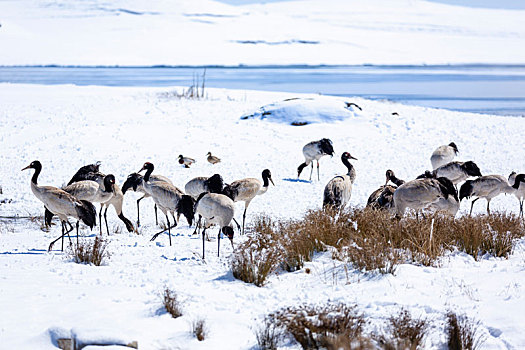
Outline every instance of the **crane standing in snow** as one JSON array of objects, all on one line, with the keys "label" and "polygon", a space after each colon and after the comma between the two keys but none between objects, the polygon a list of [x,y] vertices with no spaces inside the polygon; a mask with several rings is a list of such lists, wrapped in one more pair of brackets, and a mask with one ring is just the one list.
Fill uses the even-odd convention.
[{"label": "crane standing in snow", "polygon": [[511,186],[506,178],[500,175],[490,175],[482,176],[474,180],[468,180],[460,187],[460,201],[464,198],[469,198],[473,196],[478,197],[471,202],[470,216],[472,213],[473,205],[478,199],[483,198],[487,199],[487,212],[490,216],[490,201],[495,197],[503,193],[514,194],[516,190],[520,187],[520,183],[525,181],[525,174],[521,174],[515,177],[515,183]]},{"label": "crane standing in snow", "polygon": [[200,224],[201,218],[205,219],[204,228],[202,232],[203,252],[202,258],[205,259],[205,230],[215,223],[219,226],[218,241],[218,255],[219,257],[220,245],[220,237],[221,233],[225,234],[229,239],[233,248],[233,239],[234,233],[231,223],[232,219],[233,221],[235,206],[232,199],[222,194],[212,193],[201,193],[195,204],[195,213],[199,215],[197,226]]},{"label": "crane standing in snow", "polygon": [[337,209],[343,209],[349,201],[351,197],[353,184],[355,180],[356,174],[355,170],[352,164],[350,164],[349,159],[357,159],[352,156],[348,152],[344,152],[341,157],[341,160],[348,170],[347,174],[337,176],[330,180],[326,186],[325,185],[323,200],[323,206],[331,206]]},{"label": "crane standing in snow", "polygon": [[[44,203],[46,209],[59,217],[62,225],[62,235],[50,243],[48,250],[50,251],[55,242],[62,238],[62,251],[63,249],[63,238],[73,230],[73,226],[68,222],[68,217],[72,217],[77,219],[76,229],[77,231],[77,243],[78,241],[79,221],[81,220],[92,229],[95,224],[96,218],[96,210],[92,203],[83,200],[79,200],[70,194],[58,188],[50,186],[38,186],[37,180],[42,168],[41,164],[37,159],[28,166],[21,170],[32,169],[36,170],[31,179],[31,188],[33,193],[38,199]],[[66,230],[66,223],[71,227]]]},{"label": "crane standing in snow", "polygon": [[[516,192],[515,190],[514,194],[517,198],[519,201],[520,209],[519,214],[522,218],[523,216],[523,207],[525,195],[525,183],[524,183],[519,182],[517,189],[515,186]],[[508,180],[509,184],[513,184],[516,185],[515,180],[519,175],[525,176],[525,174],[521,174],[517,175],[516,172],[513,171],[509,176]]]},{"label": "crane standing in snow", "polygon": [[246,212],[250,202],[258,195],[262,195],[268,191],[270,181],[275,186],[269,169],[265,169],[262,173],[263,182],[255,178],[247,178],[235,181],[230,184],[225,186],[223,190],[223,193],[235,202],[241,201],[245,201],[245,207],[243,215],[242,234],[244,234]]},{"label": "crane standing in snow", "polygon": [[[381,186],[370,195],[367,202],[366,206],[375,209],[386,209],[388,210],[393,209],[393,195],[396,189],[400,186],[405,183],[405,181],[397,178],[392,170],[386,170],[386,180],[385,185]],[[390,181],[395,184],[394,186],[387,183]]]},{"label": "crane standing in snow", "polygon": [[312,176],[313,170],[313,161],[314,159],[317,163],[318,182],[320,180],[319,171],[319,159],[324,156],[328,155],[333,156],[334,152],[333,145],[331,140],[326,138],[317,141],[313,141],[307,144],[303,148],[303,154],[305,158],[305,162],[299,165],[298,170],[298,179],[302,171],[305,167],[311,164],[311,168],[310,181]]}]

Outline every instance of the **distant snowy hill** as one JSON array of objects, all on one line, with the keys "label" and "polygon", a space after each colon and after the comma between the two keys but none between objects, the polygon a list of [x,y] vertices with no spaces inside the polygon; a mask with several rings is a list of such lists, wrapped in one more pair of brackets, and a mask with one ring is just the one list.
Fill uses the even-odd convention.
[{"label": "distant snowy hill", "polygon": [[63,65],[217,65],[314,64],[390,64],[525,63],[525,10],[475,8],[418,0],[315,0],[275,2],[237,6],[211,0],[133,0],[129,1],[75,0],[5,0],[0,2],[0,65],[58,64]]}]

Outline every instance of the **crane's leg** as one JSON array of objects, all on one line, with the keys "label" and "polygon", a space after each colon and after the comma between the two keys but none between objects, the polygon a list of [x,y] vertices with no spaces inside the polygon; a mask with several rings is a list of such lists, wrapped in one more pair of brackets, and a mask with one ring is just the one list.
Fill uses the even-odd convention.
[{"label": "crane's leg", "polygon": [[219,250],[220,252],[220,246],[221,232],[221,228],[219,228],[218,239],[218,257],[220,257]]},{"label": "crane's leg", "polygon": [[201,218],[202,218],[200,214],[199,217],[196,223],[196,226],[194,231],[192,235],[198,234],[198,230],[200,226]]},{"label": "crane's leg", "polygon": [[140,227],[140,209],[139,202],[144,198],[145,198],[146,195],[144,195],[144,196],[138,199],[137,202],[137,227]]},{"label": "crane's leg", "polygon": [[311,179],[313,171],[313,160],[311,163],[311,171],[309,181],[311,181]]},{"label": "crane's leg", "polygon": [[70,230],[66,230],[65,222],[62,221],[62,234],[58,238],[51,242],[48,248],[48,251],[51,251],[52,248],[55,243],[60,239],[62,239],[62,249],[61,249],[63,252],[63,239],[65,235],[68,235],[71,244],[71,240],[68,233],[73,229],[72,226]]},{"label": "crane's leg", "polygon": [[319,168],[319,162],[317,159],[317,167],[318,181],[320,181]]},{"label": "crane's leg", "polygon": [[157,207],[155,203],[154,206],[154,210],[155,214],[156,224],[158,227],[158,220],[157,211]]},{"label": "crane's leg", "polygon": [[167,213],[166,215],[166,219],[168,227],[168,233],[170,246],[172,245],[171,238],[170,227],[170,223]]},{"label": "crane's leg", "polygon": [[247,206],[249,205],[245,204],[245,209],[243,215],[242,231],[241,234],[244,235],[245,231],[245,220],[247,208]]},{"label": "crane's leg", "polygon": [[76,233],[77,235],[76,240],[77,246],[78,248],[79,242],[79,220],[77,220],[76,227]]},{"label": "crane's leg", "polygon": [[202,239],[203,249],[203,253],[202,256],[204,261],[205,257],[205,234],[206,228],[205,226],[202,232]]},{"label": "crane's leg", "polygon": [[241,234],[241,228],[239,224],[236,220],[235,218],[232,218],[235,223],[236,224],[239,231]]},{"label": "crane's leg", "polygon": [[107,219],[107,213],[108,207],[106,207],[104,213],[104,219],[107,231],[107,235],[109,236],[109,229]]},{"label": "crane's leg", "polygon": [[473,208],[474,203],[480,198],[477,198],[471,202],[471,207],[470,211],[469,216],[471,216]]},{"label": "crane's leg", "polygon": [[101,204],[99,212],[99,223],[100,235],[102,235],[102,217],[103,205]]},{"label": "crane's leg", "polygon": [[490,214],[490,199],[487,199],[487,212],[489,216]]},{"label": "crane's leg", "polygon": [[520,215],[519,213],[520,217],[524,218],[523,217],[523,207],[524,201],[522,198],[520,201]]}]

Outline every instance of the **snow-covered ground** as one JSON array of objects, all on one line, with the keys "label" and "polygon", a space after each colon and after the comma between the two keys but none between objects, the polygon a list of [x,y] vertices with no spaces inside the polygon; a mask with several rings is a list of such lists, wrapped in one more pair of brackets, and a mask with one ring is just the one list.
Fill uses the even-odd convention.
[{"label": "snow-covered ground", "polygon": [[525,10],[476,8],[475,2],[456,2],[474,7],[451,5],[419,0],[313,0],[276,2],[236,6],[210,0],[111,0],[1,0],[0,7],[0,65],[169,65],[362,64],[449,64],[466,63],[523,64],[525,60]]},{"label": "snow-covered ground", "polygon": [[[485,116],[352,98],[343,101],[357,103],[363,111],[351,106],[344,120],[328,122],[313,114],[313,124],[297,127],[268,118],[240,120],[241,116],[256,113],[261,106],[295,97],[320,99],[323,106],[330,105],[332,98],[312,95],[209,89],[204,100],[176,99],[168,88],[123,88],[0,84],[0,145],[0,179],[1,193],[0,216],[42,215],[43,207],[30,190],[31,171],[19,171],[37,158],[44,166],[38,183],[59,186],[67,182],[78,167],[101,160],[101,171],[114,174],[120,184],[146,161],[155,163],[155,172],[170,177],[180,189],[193,177],[220,173],[227,182],[246,177],[260,177],[262,169],[270,168],[276,186],[250,204],[248,222],[261,212],[276,217],[298,217],[308,208],[320,208],[323,187],[331,177],[346,170],[339,159],[343,151],[352,152],[357,173],[351,204],[363,207],[369,194],[384,182],[385,169],[392,168],[401,179],[411,179],[430,167],[430,155],[437,146],[454,141],[458,146],[461,160],[475,160],[483,174],[508,174],[513,170],[524,173],[525,163],[522,154],[525,118]],[[141,349],[251,349],[257,344],[253,331],[267,313],[292,304],[334,301],[356,302],[371,324],[368,329],[379,330],[402,305],[416,316],[431,317],[433,326],[426,343],[428,349],[443,348],[445,340],[443,329],[444,314],[449,308],[480,320],[483,332],[488,338],[482,349],[519,349],[525,347],[525,302],[523,298],[525,274],[525,241],[520,241],[509,260],[486,257],[477,262],[462,253],[451,253],[438,268],[402,265],[395,276],[369,276],[353,270],[348,273],[327,254],[319,254],[309,266],[312,272],[299,271],[272,276],[268,285],[260,288],[233,279],[228,263],[232,248],[223,240],[221,258],[216,257],[216,241],[207,244],[207,263],[200,260],[201,242],[182,219],[171,248],[164,234],[153,243],[148,240],[159,228],[155,226],[151,199],[141,201],[142,226],[138,233],[111,233],[109,248],[111,257],[102,268],[76,264],[59,251],[45,252],[50,241],[60,233],[57,225],[49,232],[40,231],[40,223],[24,219],[0,220],[0,349],[54,349],[51,339],[61,332],[100,334],[137,340]],[[321,182],[296,182],[296,168],[303,160],[301,149],[305,143],[324,137],[332,138],[337,157],[320,159]],[[165,285],[178,292],[185,314],[176,320],[161,311],[161,293]],[[191,321],[204,316],[211,332],[203,343],[189,335]],[[492,201],[491,209],[517,212],[518,200],[512,196],[500,196]],[[137,192],[125,196],[124,214],[135,223]],[[189,170],[178,165],[176,157],[181,154],[198,159]],[[209,151],[223,159],[218,165],[208,164],[204,155]],[[109,221],[112,229],[123,226],[110,208]],[[469,209],[469,202],[462,202],[460,216]],[[484,200],[478,202],[475,211],[484,212]],[[236,217],[240,217],[244,205],[238,203]]]}]

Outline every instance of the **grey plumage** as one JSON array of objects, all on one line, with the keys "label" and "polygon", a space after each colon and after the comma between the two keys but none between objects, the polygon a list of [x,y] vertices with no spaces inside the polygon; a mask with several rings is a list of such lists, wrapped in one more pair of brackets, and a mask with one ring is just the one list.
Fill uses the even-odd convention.
[{"label": "grey plumage", "polygon": [[[58,188],[50,186],[39,186],[37,180],[42,168],[40,161],[34,161],[29,165],[21,170],[34,169],[35,171],[31,180],[31,188],[33,193],[44,205],[50,212],[58,216],[62,225],[62,235],[50,243],[48,250],[51,250],[54,243],[62,238],[62,251],[63,249],[63,237],[74,229],[68,220],[68,216],[77,219],[76,230],[77,228],[77,240],[78,242],[79,221],[81,220],[92,229],[95,224],[96,212],[95,208],[92,203],[84,200],[79,200],[72,195]],[[66,230],[66,223],[71,227]]]},{"label": "grey plumage", "polygon": [[[145,190],[143,186],[143,176],[137,173],[131,173],[127,178],[122,188],[122,193],[125,194],[128,189],[133,189],[133,191],[142,193],[144,194],[141,198],[137,199],[137,226],[140,227],[140,202],[142,199],[150,197],[150,196]],[[171,180],[165,176],[159,175],[150,175],[150,182],[154,183],[161,182],[165,182],[171,184],[173,184]],[[154,204],[154,208],[156,223],[158,226],[157,206],[158,205]]]},{"label": "grey plumage", "polygon": [[262,173],[263,182],[255,178],[247,178],[235,181],[224,186],[223,193],[235,202],[244,201],[245,203],[245,207],[243,215],[242,234],[244,234],[246,212],[250,203],[257,195],[261,195],[267,192],[270,181],[275,186],[272,179],[271,173],[269,169],[265,169]]},{"label": "grey plumage", "polygon": [[396,189],[393,195],[394,204],[395,206],[396,216],[401,217],[403,216],[407,208],[418,210],[424,209],[432,205],[439,205],[436,203],[443,199],[448,200],[449,196],[453,197],[458,202],[457,193],[451,181],[446,178],[441,177],[439,178],[427,178],[417,179],[407,182]]},{"label": "grey plumage", "polygon": [[473,206],[476,201],[481,198],[485,198],[487,201],[487,213],[490,214],[490,201],[495,197],[503,193],[514,193],[516,189],[511,186],[506,178],[500,175],[485,175],[487,176],[482,176],[474,180],[468,180],[460,187],[460,201],[464,198],[478,197],[472,201],[471,205],[470,214],[472,213]]},{"label": "grey plumage", "polygon": [[522,181],[515,182],[517,177],[519,179],[525,177],[525,174],[517,174],[513,171],[509,176],[508,181],[515,189],[514,195],[516,196],[519,201],[519,214],[522,218],[524,214],[523,207],[525,195],[525,183]]},{"label": "grey plumage", "polygon": [[323,206],[330,206],[337,209],[343,209],[349,201],[351,197],[352,189],[356,174],[354,167],[349,163],[349,159],[357,159],[352,156],[348,152],[344,152],[341,157],[342,162],[347,168],[348,172],[344,175],[340,175],[335,177],[328,182],[324,189],[323,200]]},{"label": "grey plumage", "polygon": [[199,214],[199,224],[202,218],[205,220],[204,225],[204,229],[202,233],[203,247],[203,260],[205,257],[205,233],[206,229],[215,224],[219,226],[218,241],[218,255],[219,257],[220,243],[220,234],[223,233],[228,237],[233,246],[233,238],[234,232],[231,223],[234,216],[235,206],[232,199],[222,194],[212,193],[202,193],[195,205],[195,214]]},{"label": "grey plumage", "polygon": [[298,169],[298,179],[302,171],[305,167],[311,164],[311,168],[310,181],[312,176],[313,170],[313,161],[314,159],[317,163],[318,182],[320,178],[319,171],[319,159],[324,156],[328,155],[333,156],[334,152],[333,145],[331,140],[326,138],[317,141],[313,141],[309,143],[304,146],[302,151],[305,158],[305,162],[299,165]]},{"label": "grey plumage", "polygon": [[[154,182],[150,181],[150,176],[154,169],[154,165],[147,161],[139,172],[146,170],[143,180],[142,185],[144,189],[152,198],[157,206],[165,215],[168,227],[168,234],[171,247],[171,228],[177,227],[177,223],[181,213],[185,216],[189,225],[191,225],[194,217],[193,206],[194,202],[192,198],[173,185],[163,181],[159,182]],[[174,225],[170,227],[168,212],[171,213],[174,220]],[[153,236],[151,240],[155,240],[157,236],[163,232],[163,230]],[[175,213],[177,213],[177,218],[175,218]]]},{"label": "grey plumage", "polygon": [[[405,183],[405,181],[397,178],[392,170],[388,169],[385,174],[386,178],[385,185],[381,186],[370,195],[367,201],[367,207],[374,209],[378,209],[393,210],[394,208],[393,199],[393,195],[398,186],[400,186]],[[388,182],[391,182],[395,185],[389,185]]]},{"label": "grey plumage", "polygon": [[455,143],[451,142],[450,144],[446,145],[439,146],[431,155],[431,162],[433,170],[434,170],[443,165],[445,165],[453,161],[453,160],[458,153],[458,149]]},{"label": "grey plumage", "polygon": [[[63,188],[63,190],[69,193],[78,199],[88,201],[92,203],[101,203],[101,207],[99,213],[99,225],[101,235],[102,233],[102,213],[104,208],[110,201],[115,194],[115,179],[114,175],[110,174],[100,179],[99,182],[90,180],[82,180],[71,184]],[[109,236],[109,229],[106,215],[104,215],[107,232]]]},{"label": "grey plumage", "polygon": [[461,162],[455,161],[439,167],[432,172],[436,178],[441,177],[445,177],[449,179],[455,185],[465,180],[469,177],[482,176],[479,168],[473,161]]},{"label": "grey plumage", "polygon": [[194,178],[186,183],[185,188],[185,193],[197,199],[201,193],[205,192],[216,193],[221,193],[223,189],[224,185],[224,180],[220,174],[215,174],[210,177],[198,177]]}]

